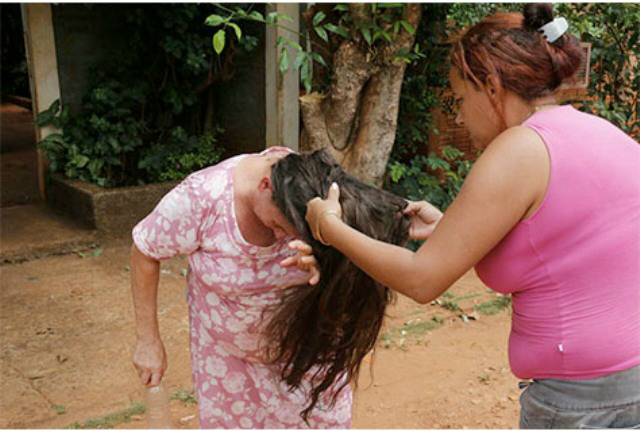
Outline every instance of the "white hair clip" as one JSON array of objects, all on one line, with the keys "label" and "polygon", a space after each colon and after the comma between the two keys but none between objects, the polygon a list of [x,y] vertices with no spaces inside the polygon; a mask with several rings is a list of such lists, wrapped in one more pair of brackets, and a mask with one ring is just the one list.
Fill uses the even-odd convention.
[{"label": "white hair clip", "polygon": [[567,20],[563,17],[559,17],[548,23],[538,29],[549,43],[552,43],[559,39],[568,29],[568,24]]}]

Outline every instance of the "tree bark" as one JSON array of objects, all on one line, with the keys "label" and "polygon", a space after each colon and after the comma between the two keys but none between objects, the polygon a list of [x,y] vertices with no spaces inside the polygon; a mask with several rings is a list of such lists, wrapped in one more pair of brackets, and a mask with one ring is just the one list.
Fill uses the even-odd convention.
[{"label": "tree bark", "polygon": [[[301,149],[306,150],[328,148],[340,164],[350,173],[364,181],[378,185],[382,184],[388,159],[395,139],[400,94],[406,63],[394,60],[401,50],[410,51],[415,40],[414,35],[402,30],[393,42],[375,50],[358,39],[342,41],[333,58],[333,79],[326,95],[314,93],[300,97],[302,119],[304,126],[301,138]],[[416,30],[420,21],[421,9],[420,4],[408,4],[406,8],[406,21]],[[364,7],[353,4],[349,11],[356,22],[366,20]]]}]

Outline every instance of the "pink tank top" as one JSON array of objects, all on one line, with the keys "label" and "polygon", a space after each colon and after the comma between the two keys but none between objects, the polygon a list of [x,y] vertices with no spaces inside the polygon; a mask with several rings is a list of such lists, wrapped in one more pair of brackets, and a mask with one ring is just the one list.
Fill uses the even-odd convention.
[{"label": "pink tank top", "polygon": [[550,159],[550,178],[545,197],[540,207],[533,215],[517,224],[512,230],[476,267],[477,274],[490,288],[503,293],[512,293],[512,326],[509,343],[509,359],[512,371],[519,378],[545,378],[582,379],[595,378],[640,365],[640,145],[606,120],[578,111],[569,105],[535,114],[523,124],[538,133],[546,145]]}]

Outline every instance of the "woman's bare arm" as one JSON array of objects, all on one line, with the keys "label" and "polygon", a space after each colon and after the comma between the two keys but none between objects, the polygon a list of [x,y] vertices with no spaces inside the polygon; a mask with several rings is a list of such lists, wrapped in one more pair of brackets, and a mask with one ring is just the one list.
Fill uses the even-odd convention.
[{"label": "woman's bare arm", "polygon": [[158,385],[167,367],[166,353],[160,337],[157,315],[157,297],[160,267],[160,262],[145,255],[133,244],[130,254],[131,278],[131,285],[136,321],[136,330],[137,342],[133,358],[133,362],[138,372],[142,384],[148,386]]},{"label": "woman's bare arm", "polygon": [[[331,191],[328,200],[315,199],[309,202],[307,219],[317,238],[318,221],[322,238],[350,258],[354,263],[383,284],[422,303],[427,302],[439,296],[501,241],[545,192],[549,167],[548,156],[544,144],[536,133],[528,129],[520,127],[506,131],[494,141],[476,163],[465,182],[460,193],[446,212],[429,238],[417,252],[378,241],[368,237],[345,224],[328,210],[340,210],[335,190]],[[324,216],[316,220],[323,212]]]}]

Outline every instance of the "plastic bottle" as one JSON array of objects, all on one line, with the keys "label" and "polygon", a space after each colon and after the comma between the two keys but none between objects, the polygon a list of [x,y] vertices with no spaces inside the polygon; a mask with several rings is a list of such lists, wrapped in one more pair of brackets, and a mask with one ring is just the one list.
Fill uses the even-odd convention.
[{"label": "plastic bottle", "polygon": [[170,409],[168,392],[160,385],[148,388],[146,396],[146,406],[147,428],[152,429],[171,429],[172,427]]}]

